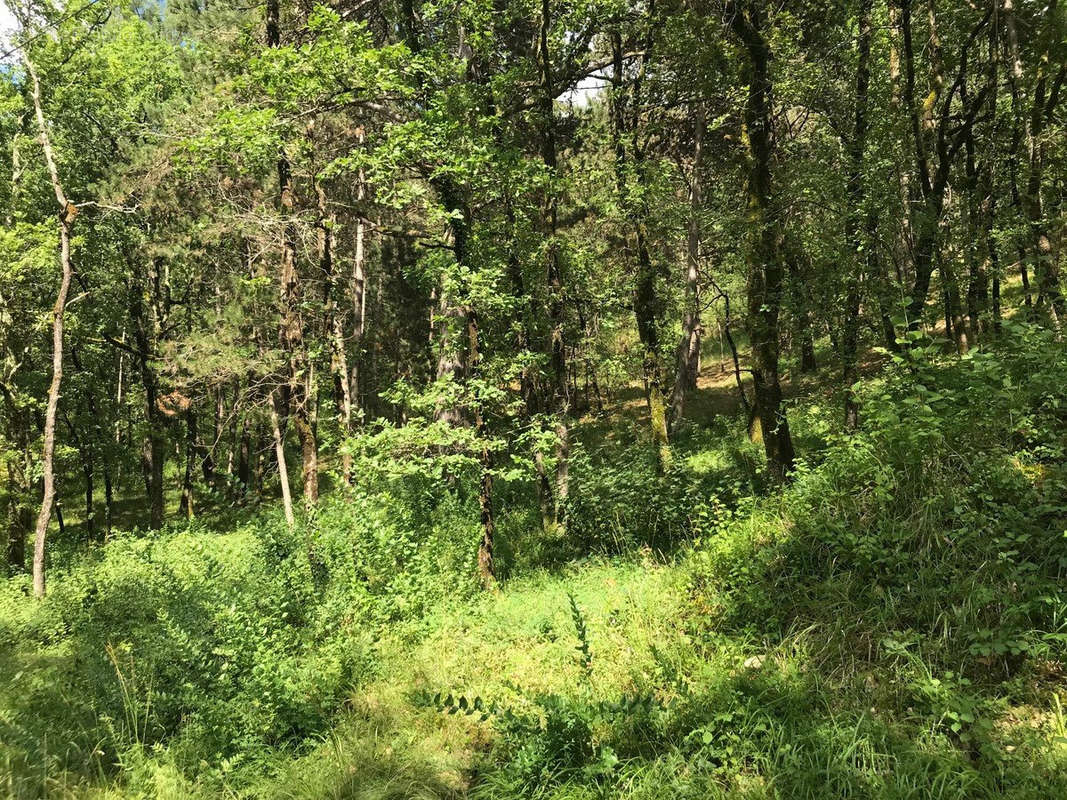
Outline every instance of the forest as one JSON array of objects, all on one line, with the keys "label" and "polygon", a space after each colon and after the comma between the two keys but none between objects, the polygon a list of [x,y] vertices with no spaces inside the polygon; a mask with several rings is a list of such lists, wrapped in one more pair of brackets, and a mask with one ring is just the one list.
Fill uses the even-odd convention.
[{"label": "forest", "polygon": [[1057,0],[118,0],[4,0],[0,49],[0,796],[21,799],[552,800],[1049,799],[1067,796],[1067,305],[1067,9]]}]

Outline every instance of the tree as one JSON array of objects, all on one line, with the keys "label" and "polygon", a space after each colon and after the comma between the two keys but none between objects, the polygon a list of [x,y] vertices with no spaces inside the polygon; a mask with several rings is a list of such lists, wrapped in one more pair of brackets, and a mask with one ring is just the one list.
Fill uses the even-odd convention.
[{"label": "tree", "polygon": [[[61,277],[52,314],[52,373],[45,413],[41,462],[43,477],[43,495],[35,526],[33,566],[33,587],[35,596],[41,599],[46,593],[45,571],[46,537],[55,495],[54,458],[58,407],[63,374],[64,332],[64,317],[73,271],[71,257],[71,230],[79,209],[67,198],[58,170],[47,120],[43,108],[41,83],[27,44],[21,44],[18,48],[30,82],[30,91],[41,147],[56,201]],[[30,37],[29,10],[9,6],[20,23],[20,36],[24,41]]]},{"label": "tree", "polygon": [[764,12],[754,0],[731,6],[731,27],[741,44],[747,60],[748,93],[744,108],[744,138],[747,142],[748,170],[748,222],[750,227],[748,261],[748,331],[752,345],[755,409],[770,471],[780,483],[792,468],[795,454],[782,399],[779,369],[779,321],[784,273],[781,257],[782,234],[778,214],[773,205],[771,165],[773,157],[771,54],[763,32]]}]

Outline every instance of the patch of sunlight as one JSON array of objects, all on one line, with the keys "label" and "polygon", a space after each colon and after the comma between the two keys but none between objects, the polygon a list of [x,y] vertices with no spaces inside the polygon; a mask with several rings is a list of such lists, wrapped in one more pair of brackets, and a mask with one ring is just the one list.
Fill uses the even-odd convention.
[{"label": "patch of sunlight", "polygon": [[730,465],[728,454],[722,450],[703,450],[689,456],[686,460],[687,467],[698,475],[705,475],[726,470]]}]

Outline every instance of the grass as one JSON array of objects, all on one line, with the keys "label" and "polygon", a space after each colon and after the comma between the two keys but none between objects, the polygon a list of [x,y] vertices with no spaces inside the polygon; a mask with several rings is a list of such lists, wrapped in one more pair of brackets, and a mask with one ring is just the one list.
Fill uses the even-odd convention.
[{"label": "grass", "polygon": [[555,798],[872,798],[1045,798],[1067,796],[1067,599],[1064,595],[1067,425],[1067,367],[1060,344],[1029,334],[999,353],[898,364],[866,382],[864,434],[848,439],[836,434],[837,399],[797,384],[791,419],[805,459],[785,493],[765,493],[758,449],[729,414],[702,423],[698,409],[717,406],[733,383],[705,386],[676,442],[678,472],[662,480],[649,471],[640,407],[620,397],[621,413],[585,420],[575,433],[575,494],[568,541],[540,543],[519,488],[501,482],[500,535],[508,576],[494,593],[475,591],[470,580],[472,502],[426,485],[388,487],[325,503],[315,526],[288,535],[273,509],[150,534],[124,535],[91,551],[57,548],[52,594],[43,605],[28,601],[24,577],[10,580],[0,598],[0,794],[20,798]]},{"label": "grass", "polygon": [[[917,708],[918,697],[936,681],[915,661],[874,652],[831,655],[833,639],[852,639],[856,631],[824,623],[792,628],[773,644],[745,630],[722,635],[708,629],[707,599],[696,600],[686,588],[695,565],[689,559],[670,565],[647,561],[587,565],[566,576],[539,576],[514,582],[502,593],[445,614],[428,639],[413,648],[397,645],[383,653],[385,681],[371,685],[353,699],[354,710],[333,740],[300,763],[316,764],[314,785],[301,770],[300,790],[274,783],[275,797],[460,797],[467,786],[458,776],[475,775],[493,761],[493,725],[445,715],[419,705],[419,691],[443,690],[487,698],[520,712],[540,712],[535,697],[557,695],[579,702],[606,701],[628,694],[649,693],[662,708],[644,730],[594,730],[622,758],[608,776],[548,779],[533,794],[546,797],[1049,797],[1066,790],[1067,749],[1053,742],[1052,695],[1039,707],[986,697],[997,706],[987,751],[970,750],[941,723],[948,707]],[[571,592],[586,618],[593,657],[591,678],[584,678],[567,604]],[[475,786],[477,796],[532,796],[508,792],[508,783],[495,795],[491,778]],[[367,730],[374,730],[390,756],[385,762],[366,743]],[[395,784],[436,788],[430,794],[390,794]],[[343,789],[352,770],[359,775],[357,790]],[[349,748],[360,741],[360,757]]]}]

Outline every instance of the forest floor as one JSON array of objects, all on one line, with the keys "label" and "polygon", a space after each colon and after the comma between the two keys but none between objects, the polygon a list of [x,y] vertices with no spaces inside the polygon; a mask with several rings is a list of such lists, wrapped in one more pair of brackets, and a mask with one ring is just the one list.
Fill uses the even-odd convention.
[{"label": "forest floor", "polygon": [[1067,599],[1065,595],[1067,494],[1067,362],[1061,345],[1039,338],[964,360],[935,355],[881,377],[873,360],[865,394],[865,432],[849,439],[836,434],[839,400],[800,376],[789,386],[791,422],[803,460],[785,493],[767,492],[740,414],[731,363],[707,363],[676,443],[677,475],[659,479],[649,469],[641,387],[618,392],[605,414],[584,419],[575,432],[575,502],[566,541],[541,535],[506,481],[500,488],[500,559],[506,577],[495,592],[480,592],[469,581],[470,498],[379,490],[326,501],[317,519],[288,534],[274,510],[226,509],[152,535],[121,535],[89,552],[73,544],[55,550],[51,595],[32,604],[24,577],[11,578],[0,593],[0,792],[12,797],[175,798],[649,798],[1050,798],[1067,796]]}]

